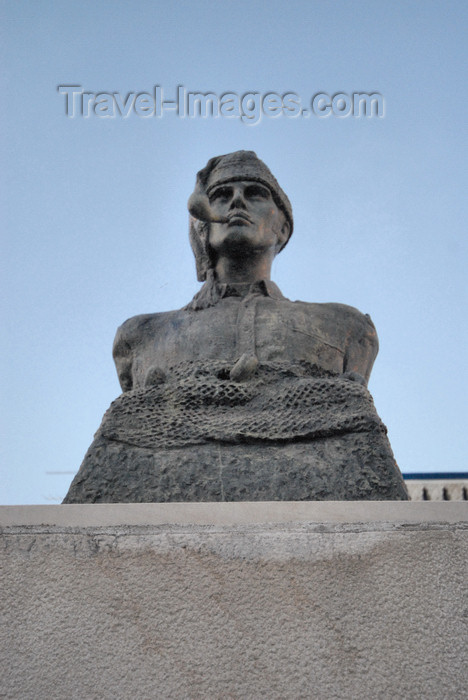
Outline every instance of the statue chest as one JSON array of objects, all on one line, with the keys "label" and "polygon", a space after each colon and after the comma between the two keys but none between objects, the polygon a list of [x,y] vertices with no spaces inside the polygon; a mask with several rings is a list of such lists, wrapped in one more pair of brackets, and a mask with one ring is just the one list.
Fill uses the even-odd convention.
[{"label": "statue chest", "polygon": [[343,371],[345,337],[340,337],[334,325],[318,311],[320,306],[274,299],[258,295],[251,295],[243,299],[229,297],[204,310],[171,312],[157,328],[147,333],[145,341],[134,354],[132,373],[135,386],[142,386],[147,372],[152,367],[158,367],[165,371],[182,362],[215,360],[233,363],[243,354],[255,355],[260,362],[278,362],[293,363],[303,361],[314,363],[325,369],[339,372]]}]

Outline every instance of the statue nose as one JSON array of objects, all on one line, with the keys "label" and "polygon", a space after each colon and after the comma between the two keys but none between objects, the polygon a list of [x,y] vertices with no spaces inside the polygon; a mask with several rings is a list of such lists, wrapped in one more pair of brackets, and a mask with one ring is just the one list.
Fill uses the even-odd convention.
[{"label": "statue nose", "polygon": [[234,193],[230,206],[230,209],[242,208],[246,208],[246,203],[244,198],[241,192],[239,191],[238,191]]}]

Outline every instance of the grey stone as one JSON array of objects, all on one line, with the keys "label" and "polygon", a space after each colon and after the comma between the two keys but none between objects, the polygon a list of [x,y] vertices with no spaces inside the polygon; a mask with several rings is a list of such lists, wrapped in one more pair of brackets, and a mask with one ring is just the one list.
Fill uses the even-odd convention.
[{"label": "grey stone", "polygon": [[64,503],[101,502],[276,500],[362,500],[408,499],[407,491],[366,385],[378,350],[377,334],[370,317],[347,305],[290,302],[270,279],[272,259],[288,243],[293,227],[291,203],[269,170],[252,152],[242,151],[212,159],[198,175],[195,190],[189,201],[191,243],[196,259],[198,279],[205,284],[191,302],[181,310],[136,316],[119,327],[114,344],[114,357],[123,393],[109,408]]},{"label": "grey stone", "polygon": [[46,506],[1,508],[0,577],[3,605],[0,633],[1,694],[6,698],[30,700],[161,698],[297,700],[302,697],[323,700],[427,699],[456,700],[466,697],[467,509],[464,503],[353,502],[343,503],[219,503]]}]

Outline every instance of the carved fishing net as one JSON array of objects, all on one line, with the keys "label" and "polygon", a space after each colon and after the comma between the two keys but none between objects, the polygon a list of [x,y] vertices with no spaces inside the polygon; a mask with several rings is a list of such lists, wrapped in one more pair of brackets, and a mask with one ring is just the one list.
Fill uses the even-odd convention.
[{"label": "carved fishing net", "polygon": [[104,417],[97,436],[149,449],[174,448],[213,442],[233,443],[280,442],[311,439],[353,432],[378,431],[385,434],[386,430],[375,410],[372,398],[365,387],[344,377],[305,362],[293,365],[277,364],[262,364],[252,379],[245,382],[235,382],[229,379],[229,366],[223,362],[186,363],[173,367],[164,381],[148,388],[123,394],[113,402]]}]

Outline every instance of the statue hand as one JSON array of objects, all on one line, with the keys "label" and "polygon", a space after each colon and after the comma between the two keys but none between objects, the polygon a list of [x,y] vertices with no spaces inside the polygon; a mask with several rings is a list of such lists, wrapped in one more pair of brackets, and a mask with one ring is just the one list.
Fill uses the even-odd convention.
[{"label": "statue hand", "polygon": [[162,369],[157,366],[153,366],[148,369],[146,374],[144,383],[145,387],[148,387],[163,383],[166,381],[166,373]]},{"label": "statue hand", "polygon": [[360,374],[356,372],[352,371],[348,371],[350,372],[344,372],[342,376],[347,379],[351,381],[353,381],[366,387],[367,386],[365,378]]},{"label": "statue hand", "polygon": [[230,372],[230,379],[238,382],[247,380],[251,378],[257,369],[259,363],[256,356],[244,353],[234,365]]}]

